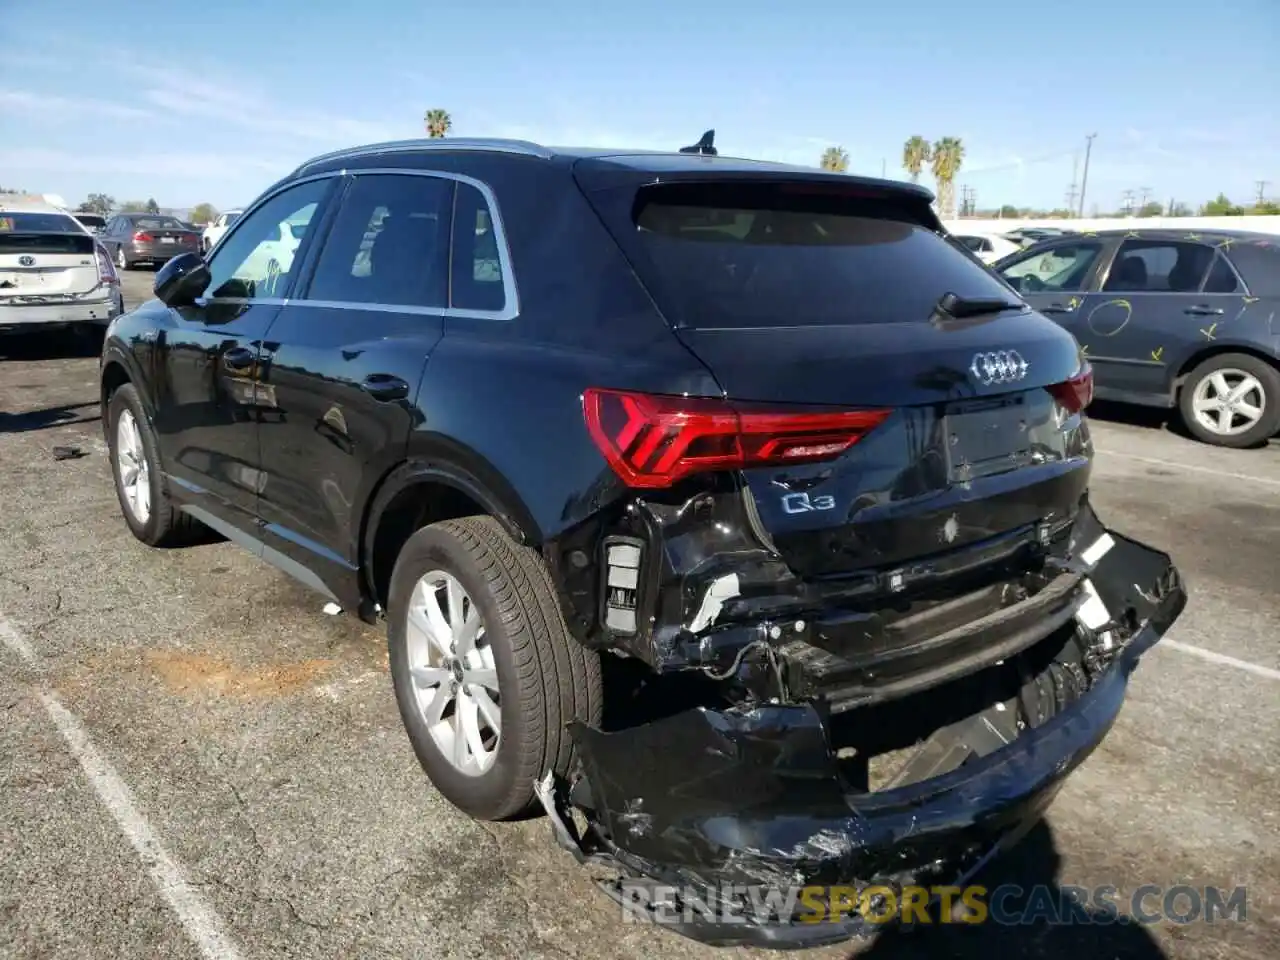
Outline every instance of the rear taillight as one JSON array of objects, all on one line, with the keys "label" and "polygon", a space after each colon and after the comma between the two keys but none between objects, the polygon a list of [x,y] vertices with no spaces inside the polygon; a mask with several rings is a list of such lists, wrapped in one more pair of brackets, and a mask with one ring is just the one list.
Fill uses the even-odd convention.
[{"label": "rear taillight", "polygon": [[1092,402],[1094,386],[1092,368],[1087,366],[1084,371],[1069,380],[1048,386],[1049,391],[1063,408],[1072,414],[1083,411]]},{"label": "rear taillight", "polygon": [[136,231],[133,236],[133,240],[136,242],[152,242],[154,236],[144,231]]},{"label": "rear taillight", "polygon": [[100,244],[96,248],[96,258],[99,282],[101,284],[118,284],[119,280],[114,264],[104,248]]},{"label": "rear taillight", "polygon": [[590,435],[615,473],[631,488],[667,488],[693,473],[773,465],[780,466],[829,460],[844,452],[889,416],[889,410],[789,413],[730,403],[721,399],[662,396],[593,388],[583,394],[584,414]]}]

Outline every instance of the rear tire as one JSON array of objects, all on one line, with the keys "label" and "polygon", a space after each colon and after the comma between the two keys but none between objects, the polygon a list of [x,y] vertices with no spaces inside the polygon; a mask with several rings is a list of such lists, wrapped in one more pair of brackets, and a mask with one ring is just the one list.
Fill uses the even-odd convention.
[{"label": "rear tire", "polygon": [[[1185,379],[1179,395],[1179,408],[1184,425],[1192,435],[1203,442],[1228,448],[1246,448],[1263,444],[1280,430],[1280,370],[1265,361],[1248,354],[1224,353],[1209,358],[1195,367]],[[1222,390],[1224,384],[1229,390],[1225,397],[1236,402],[1234,413],[1224,408]]]},{"label": "rear tire", "polygon": [[[128,527],[137,539],[150,546],[161,547],[182,545],[199,539],[205,529],[194,518],[180,511],[170,496],[159,459],[156,438],[138,393],[133,384],[125,383],[116,390],[108,404],[108,445],[113,476],[122,514]],[[145,497],[145,510],[141,505],[140,497]]]},{"label": "rear tire", "polygon": [[[536,550],[516,544],[492,517],[472,516],[425,526],[409,538],[399,555],[391,579],[387,609],[390,670],[401,715],[414,751],[432,783],[456,808],[479,820],[502,820],[528,813],[535,805],[534,783],[549,771],[564,777],[576,760],[566,725],[575,720],[598,725],[603,699],[599,655],[583,647],[568,633],[546,564]],[[466,656],[492,664],[490,674],[496,674],[498,731],[491,725],[473,734],[493,750],[474,763],[448,748],[450,722],[457,731],[465,728],[464,711],[483,701],[476,716],[492,716],[494,702],[467,699],[461,691],[476,688],[470,680],[485,668],[466,665]],[[416,623],[422,623],[430,583],[447,621],[468,620],[471,611],[479,612],[483,633],[471,640],[461,658],[441,651],[438,659],[423,659],[423,650],[443,650],[425,637],[443,635],[410,625],[411,606]],[[455,582],[466,595],[456,619],[450,613]],[[437,701],[456,682],[458,692]]]},{"label": "rear tire", "polygon": [[118,269],[123,270],[128,270],[132,269],[132,265],[126,255],[122,245],[117,247],[115,262]]}]

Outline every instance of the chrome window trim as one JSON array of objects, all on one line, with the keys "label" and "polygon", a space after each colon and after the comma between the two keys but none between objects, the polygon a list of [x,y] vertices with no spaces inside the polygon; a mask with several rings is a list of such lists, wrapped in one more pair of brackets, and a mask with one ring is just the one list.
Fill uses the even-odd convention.
[{"label": "chrome window trim", "polygon": [[[417,314],[450,318],[507,321],[515,319],[520,313],[519,294],[512,267],[512,260],[504,223],[495,195],[487,184],[468,175],[444,171],[434,171],[388,167],[345,171],[353,180],[363,176],[384,175],[403,175],[434,179],[452,180],[475,188],[485,201],[493,228],[505,298],[503,308],[494,311],[452,307],[448,304],[439,307],[328,300],[313,300],[306,297],[288,300],[291,305],[310,305],[325,309],[346,309]],[[452,258],[453,231],[451,222],[450,253]]]},{"label": "chrome window trim", "polygon": [[[455,172],[385,167],[367,169],[331,171],[292,180],[265,194],[245,209],[206,257],[208,263],[229,236],[261,206],[292,187],[312,181],[344,176],[401,175],[450,180],[469,185],[478,190],[486,203],[493,228],[505,298],[504,307],[496,311],[456,308],[447,305],[438,307],[296,298],[202,298],[196,303],[245,304],[285,306],[306,306],[321,309],[344,309],[422,315],[445,318],[506,321],[516,319],[520,314],[519,294],[511,263],[511,256],[504,223],[496,197],[488,185],[473,177]],[[449,239],[452,246],[452,228]]]}]

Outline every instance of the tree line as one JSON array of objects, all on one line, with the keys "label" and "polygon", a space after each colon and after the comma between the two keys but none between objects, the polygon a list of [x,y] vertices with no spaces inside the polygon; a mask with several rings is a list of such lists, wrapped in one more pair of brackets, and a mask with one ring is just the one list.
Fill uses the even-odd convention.
[{"label": "tree line", "polygon": [[[945,136],[932,142],[919,135],[914,135],[906,140],[903,147],[902,166],[913,183],[918,183],[921,174],[928,164],[935,181],[939,211],[944,220],[953,217],[955,211],[954,182],[963,164],[965,150],[962,140],[957,137]],[[849,153],[842,146],[832,146],[823,151],[819,163],[820,168],[835,172],[847,172],[849,165]]]}]

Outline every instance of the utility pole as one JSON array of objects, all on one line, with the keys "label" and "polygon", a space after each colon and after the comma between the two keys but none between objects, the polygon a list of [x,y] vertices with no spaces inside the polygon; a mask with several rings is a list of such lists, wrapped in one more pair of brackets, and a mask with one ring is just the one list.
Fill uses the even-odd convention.
[{"label": "utility pole", "polygon": [[1092,141],[1098,135],[1095,133],[1086,136],[1086,152],[1085,156],[1082,181],[1081,182],[1079,206],[1080,216],[1083,217],[1088,175]]},{"label": "utility pole", "polygon": [[1125,190],[1122,196],[1122,208],[1126,216],[1132,216],[1134,207],[1134,190]]},{"label": "utility pole", "polygon": [[1140,192],[1141,199],[1138,205],[1139,212],[1146,207],[1152,192],[1151,187],[1141,187]]},{"label": "utility pole", "polygon": [[1270,181],[1260,180],[1255,182],[1257,187],[1256,201],[1259,206],[1265,201],[1265,188],[1270,185]]},{"label": "utility pole", "polygon": [[1078,182],[1077,178],[1079,163],[1079,154],[1073,154],[1073,169],[1072,178],[1066,196],[1066,208],[1069,214],[1074,214],[1077,208],[1078,188]]}]

